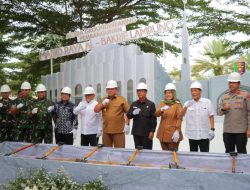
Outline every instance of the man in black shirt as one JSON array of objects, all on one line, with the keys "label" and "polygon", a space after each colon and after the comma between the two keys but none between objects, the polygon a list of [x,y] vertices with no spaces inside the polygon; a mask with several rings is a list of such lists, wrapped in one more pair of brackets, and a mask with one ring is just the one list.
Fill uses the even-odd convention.
[{"label": "man in black shirt", "polygon": [[154,133],[156,128],[157,122],[155,115],[154,115],[156,110],[155,105],[152,101],[148,100],[146,96],[147,94],[147,85],[144,83],[139,83],[136,88],[137,92],[138,100],[132,103],[128,112],[127,115],[128,118],[131,119],[133,118],[133,125],[132,134],[134,138],[135,148],[139,146],[143,146],[144,149],[152,149]]},{"label": "man in black shirt", "polygon": [[76,139],[77,133],[77,128],[78,124],[77,117],[78,116],[73,113],[75,106],[70,100],[71,93],[72,93],[70,88],[68,87],[64,87],[61,92],[61,101],[56,103],[54,106],[50,106],[48,109],[49,113],[51,113],[54,121],[55,123],[55,133],[56,143],[63,142],[64,144],[73,145],[73,141]]}]

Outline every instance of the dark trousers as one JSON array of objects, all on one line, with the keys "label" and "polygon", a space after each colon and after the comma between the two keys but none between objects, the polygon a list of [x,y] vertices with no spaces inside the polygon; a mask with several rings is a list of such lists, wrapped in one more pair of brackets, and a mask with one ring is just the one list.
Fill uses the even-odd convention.
[{"label": "dark trousers", "polygon": [[99,138],[96,137],[97,134],[93,134],[87,135],[81,134],[81,146],[90,146],[88,145],[93,146],[97,146]]},{"label": "dark trousers", "polygon": [[237,152],[246,154],[247,152],[246,147],[248,138],[247,137],[246,133],[223,133],[223,139],[226,151],[226,153],[235,152],[235,147],[237,148]]},{"label": "dark trousers", "polygon": [[55,136],[56,140],[56,144],[59,144],[57,143],[62,142],[63,144],[72,145],[73,145],[73,134],[66,134],[56,133]]},{"label": "dark trousers", "polygon": [[142,146],[144,150],[145,149],[149,149],[152,150],[153,145],[153,141],[151,140],[146,136],[141,136],[133,135],[135,146],[136,149],[138,146]]},{"label": "dark trousers", "polygon": [[198,149],[200,149],[200,152],[209,152],[209,139],[205,139],[197,140],[189,139],[190,151],[194,152],[198,152]]},{"label": "dark trousers", "polygon": [[21,142],[32,142],[32,134],[33,130],[28,128],[19,128],[21,129],[17,129],[16,141]]},{"label": "dark trousers", "polygon": [[16,135],[14,129],[15,126],[10,124],[5,124],[7,123],[0,122],[0,140],[1,142],[6,141],[15,141]]},{"label": "dark trousers", "polygon": [[37,142],[42,143],[43,139],[44,141],[44,143],[47,144],[51,144],[53,142],[53,138],[52,129],[51,130],[45,129],[37,129],[39,130],[35,130],[32,135],[32,142],[35,142],[33,143]]}]

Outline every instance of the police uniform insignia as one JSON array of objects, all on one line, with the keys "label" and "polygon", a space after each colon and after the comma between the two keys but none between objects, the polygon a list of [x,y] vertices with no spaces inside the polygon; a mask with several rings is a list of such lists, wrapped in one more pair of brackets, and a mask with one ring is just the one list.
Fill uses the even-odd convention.
[{"label": "police uniform insignia", "polygon": [[250,93],[248,93],[247,99],[250,101]]},{"label": "police uniform insignia", "polygon": [[242,103],[241,101],[237,101],[239,102],[235,102],[236,109],[237,108],[243,108]]},{"label": "police uniform insignia", "polygon": [[229,100],[230,99],[230,95],[226,95],[222,98],[225,100]]}]

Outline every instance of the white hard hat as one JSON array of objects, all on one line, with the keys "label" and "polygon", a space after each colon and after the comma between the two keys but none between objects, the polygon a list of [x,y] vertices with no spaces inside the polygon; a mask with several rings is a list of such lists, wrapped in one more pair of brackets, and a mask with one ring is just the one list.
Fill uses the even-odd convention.
[{"label": "white hard hat", "polygon": [[45,85],[41,84],[38,84],[37,88],[36,86],[36,92],[42,92],[46,91],[46,89]]},{"label": "white hard hat", "polygon": [[1,86],[1,92],[10,92],[11,91],[10,87],[6,84],[5,84]]},{"label": "white hard hat", "polygon": [[176,92],[176,87],[173,83],[170,83],[166,84],[164,91],[165,89],[165,91],[168,90],[175,90]]},{"label": "white hard hat", "polygon": [[31,86],[29,82],[25,81],[24,81],[21,86],[21,89],[31,89]]},{"label": "white hard hat", "polygon": [[239,73],[235,72],[231,73],[228,77],[228,82],[240,82],[241,81],[241,77]]},{"label": "white hard hat", "polygon": [[71,96],[72,92],[70,87],[64,87],[61,91],[61,93],[70,94]]},{"label": "white hard hat", "polygon": [[201,90],[202,90],[202,86],[200,82],[196,81],[195,81],[191,84],[190,89],[197,88]]},{"label": "white hard hat", "polygon": [[86,95],[91,94],[95,94],[94,88],[89,86],[85,88],[83,94]]},{"label": "white hard hat", "polygon": [[137,85],[136,90],[148,90],[147,87],[147,85],[145,83],[141,82]]},{"label": "white hard hat", "polygon": [[118,88],[117,82],[113,80],[109,80],[107,83],[106,89],[107,88]]}]

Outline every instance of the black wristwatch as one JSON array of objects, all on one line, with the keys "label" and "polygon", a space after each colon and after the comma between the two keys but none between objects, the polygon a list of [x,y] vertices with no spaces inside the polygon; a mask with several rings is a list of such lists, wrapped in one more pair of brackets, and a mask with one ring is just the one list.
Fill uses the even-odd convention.
[{"label": "black wristwatch", "polygon": [[210,130],[215,131],[215,128],[210,128]]}]

